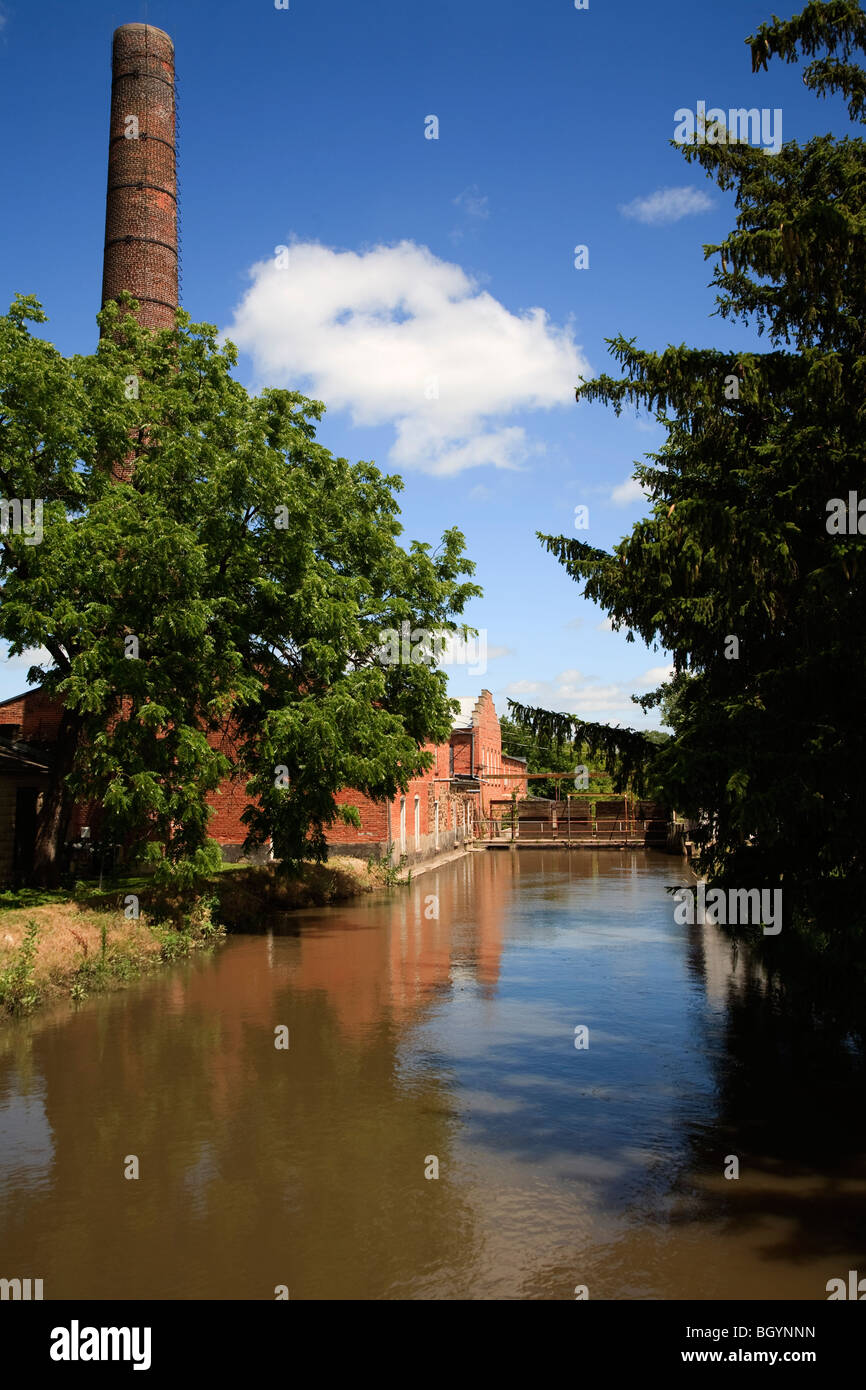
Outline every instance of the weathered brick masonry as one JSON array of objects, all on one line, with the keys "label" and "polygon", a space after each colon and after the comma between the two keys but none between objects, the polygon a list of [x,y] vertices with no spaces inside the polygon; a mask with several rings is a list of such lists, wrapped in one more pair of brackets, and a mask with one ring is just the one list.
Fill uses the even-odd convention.
[{"label": "weathered brick masonry", "polygon": [[174,47],[165,31],[143,24],[126,24],[115,30],[113,45],[107,193],[102,303],[117,299],[124,290],[140,302],[139,322],[150,328],[172,327],[178,302],[177,194]]},{"label": "weathered brick masonry", "polygon": [[[479,833],[481,820],[489,814],[490,799],[516,790],[521,797],[526,791],[525,762],[502,755],[499,722],[489,690],[476,698],[463,699],[449,742],[425,747],[433,755],[430,770],[409,782],[407,789],[388,802],[375,802],[353,788],[338,793],[337,802],[357,806],[362,824],[357,829],[337,820],[325,833],[332,853],[414,862],[460,846]],[[17,741],[49,753],[60,726],[61,701],[36,689],[0,703],[0,743]],[[213,811],[208,833],[219,843],[227,860],[240,858],[247,829],[241,818],[249,802],[244,777],[226,780],[205,799]],[[0,807],[0,873],[9,873],[14,832],[14,800],[18,787],[33,786],[41,793],[45,783],[44,775],[17,773],[7,773],[8,792]],[[98,836],[99,810],[96,806],[76,805],[66,834],[69,840],[76,839],[83,824],[92,826],[92,836]],[[233,756],[231,731],[209,735],[209,742]],[[524,774],[520,780],[503,781],[499,775],[507,765]]]},{"label": "weathered brick masonry", "polygon": [[[478,697],[462,698],[448,743],[426,746],[434,756],[432,767],[385,807],[347,789],[337,799],[358,808],[361,818],[360,830],[336,822],[326,834],[333,851],[413,862],[461,845],[479,833],[482,819],[488,817],[491,798],[526,793],[526,761],[502,755],[500,726],[491,693],[484,689]],[[502,779],[505,770],[521,774],[518,778]]]}]

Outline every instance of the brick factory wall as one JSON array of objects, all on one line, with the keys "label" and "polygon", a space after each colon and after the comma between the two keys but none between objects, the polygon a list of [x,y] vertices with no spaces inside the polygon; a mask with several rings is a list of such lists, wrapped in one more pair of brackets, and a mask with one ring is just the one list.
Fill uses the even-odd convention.
[{"label": "brick factory wall", "polygon": [[507,754],[502,753],[502,768],[503,772],[519,774],[519,780],[510,778],[505,782],[506,792],[509,796],[516,791],[518,798],[525,796],[527,792],[528,783],[526,775],[527,770],[526,763]]},{"label": "brick factory wall", "polygon": [[[409,863],[459,846],[479,832],[479,816],[487,816],[490,798],[508,795],[513,787],[527,785],[504,781],[498,775],[506,765],[521,767],[502,755],[499,723],[490,693],[483,690],[475,706],[475,770],[481,781],[481,793],[450,781],[452,748],[454,755],[454,774],[470,775],[471,730],[455,730],[449,743],[425,746],[434,755],[430,771],[411,781],[405,794],[405,836],[401,836],[401,793],[388,805],[376,802],[356,791],[344,788],[337,796],[338,803],[357,805],[362,819],[359,829],[337,822],[326,830],[327,841],[335,854],[384,857],[389,853],[389,824],[393,860],[404,855]],[[225,859],[240,859],[247,828],[240,819],[248,803],[244,779],[227,779],[206,801],[214,810],[208,833],[221,845]],[[20,725],[19,737],[29,742],[50,744],[58,732],[62,703],[35,690],[0,705],[0,724]],[[98,807],[76,806],[69,835],[75,838],[83,824],[90,824],[95,838],[99,821]],[[208,735],[211,744],[233,754],[230,732]],[[416,797],[418,812],[417,836],[415,815]]]},{"label": "brick factory wall", "polygon": [[62,701],[41,691],[34,690],[0,703],[0,727],[4,724],[20,725],[20,730],[17,736],[22,741],[36,745],[52,743],[56,737],[62,715]]}]

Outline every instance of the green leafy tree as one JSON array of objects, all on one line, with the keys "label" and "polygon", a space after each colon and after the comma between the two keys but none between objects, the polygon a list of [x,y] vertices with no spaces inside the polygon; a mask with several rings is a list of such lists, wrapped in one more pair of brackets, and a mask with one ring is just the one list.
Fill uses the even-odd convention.
[{"label": "green leafy tree", "polygon": [[528,784],[530,796],[561,798],[572,792],[590,790],[605,794],[613,789],[612,780],[598,760],[593,759],[584,745],[567,740],[558,743],[555,739],[547,741],[535,735],[531,731],[515,721],[503,716],[500,720],[503,753],[527,758],[527,771],[531,773],[554,772],[574,774],[578,766],[586,767],[590,778],[589,788],[576,784],[574,777],[533,781]]},{"label": "green leafy tree", "polygon": [[[580,384],[577,399],[648,409],[667,430],[666,444],[635,469],[651,500],[651,512],[610,554],[566,537],[540,536],[547,548],[611,616],[614,626],[672,653],[676,679],[659,693],[675,736],[657,748],[637,732],[583,726],[540,710],[521,713],[538,732],[582,733],[618,775],[660,782],[675,807],[706,825],[702,868],[718,881],[784,884],[786,914],[808,932],[845,928],[850,950],[857,950],[863,924],[864,842],[859,812],[866,762],[866,612],[863,553],[866,518],[840,528],[833,502],[866,485],[866,151],[861,135],[786,142],[776,156],[735,141],[686,145],[681,152],[736,195],[737,225],[722,244],[704,249],[715,261],[718,314],[756,327],[768,339],[768,351],[736,353],[672,346],[656,354],[620,336],[609,342],[623,373]],[[866,48],[866,16],[852,0],[813,1],[795,18],[763,25],[748,41],[755,73],[777,57],[789,63],[809,55],[803,82],[818,94],[842,93],[853,122],[866,114],[866,73],[851,59]]]},{"label": "green leafy tree", "polygon": [[0,633],[15,654],[39,646],[51,653],[50,669],[32,668],[28,678],[64,704],[54,766],[37,827],[37,873],[55,879],[72,801],[96,801],[102,809],[103,838],[144,840],[146,853],[175,877],[203,873],[215,864],[205,796],[230,775],[257,800],[248,813],[248,848],[269,840],[283,865],[326,856],[325,826],[341,815],[334,794],[347,785],[377,797],[392,796],[430,762],[421,744],[447,737],[452,714],[444,674],[429,662],[390,664],[382,633],[407,621],[412,629],[452,629],[468,598],[479,593],[457,529],[447,530],[437,551],[417,541],[402,549],[396,493],[403,484],[367,463],[349,464],[316,442],[315,429],[325,407],[296,393],[269,389],[254,398],[231,376],[237,350],[217,344],[216,329],[178,312],[176,328],[151,334],[113,304],[103,310],[98,352],[66,359],[27,328],[46,319],[35,299],[20,297],[0,323],[0,481],[6,498],[43,499],[43,536],[37,545],[11,527],[0,538]]}]

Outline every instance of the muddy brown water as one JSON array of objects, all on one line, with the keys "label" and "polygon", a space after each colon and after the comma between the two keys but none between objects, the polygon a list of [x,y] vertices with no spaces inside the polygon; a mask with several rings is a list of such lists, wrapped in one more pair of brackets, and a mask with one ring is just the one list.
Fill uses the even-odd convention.
[{"label": "muddy brown water", "polygon": [[[377,898],[252,924],[214,952],[115,994],[0,1028],[0,1277],[43,1278],[45,1298],[272,1299],[280,1284],[296,1299],[572,1299],[583,1284],[593,1299],[826,1299],[827,1280],[866,1269],[864,1059],[850,1038],[792,1017],[757,965],[713,927],[676,925],[665,885],[684,881],[680,861],[651,853],[536,851],[473,854]],[[279,1027],[289,1029],[287,1050],[274,1046]],[[739,1178],[725,1178],[731,1155],[739,1160]]]}]

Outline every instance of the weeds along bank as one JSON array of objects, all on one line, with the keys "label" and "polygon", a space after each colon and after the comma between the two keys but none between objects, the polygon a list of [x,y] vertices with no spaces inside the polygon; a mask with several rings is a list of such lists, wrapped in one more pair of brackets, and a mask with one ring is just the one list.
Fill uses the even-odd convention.
[{"label": "weeds along bank", "polygon": [[132,919],[121,909],[91,908],[71,900],[0,910],[0,1015],[19,1015],[66,997],[75,1002],[91,994],[120,987],[168,963],[174,962],[201,948],[213,945],[225,932],[214,918],[209,898],[195,901],[180,922],[152,918],[145,912]]},{"label": "weeds along bank", "polygon": [[19,1016],[66,998],[73,1002],[102,991],[120,988],[167,964],[171,964],[199,950],[215,948],[229,930],[268,912],[326,905],[386,886],[396,880],[393,869],[357,859],[337,859],[321,865],[305,864],[300,874],[287,880],[277,875],[275,865],[235,866],[213,877],[199,892],[170,895],[131,875],[100,891],[95,885],[80,883],[72,894],[26,889],[0,894],[0,1018]]}]

